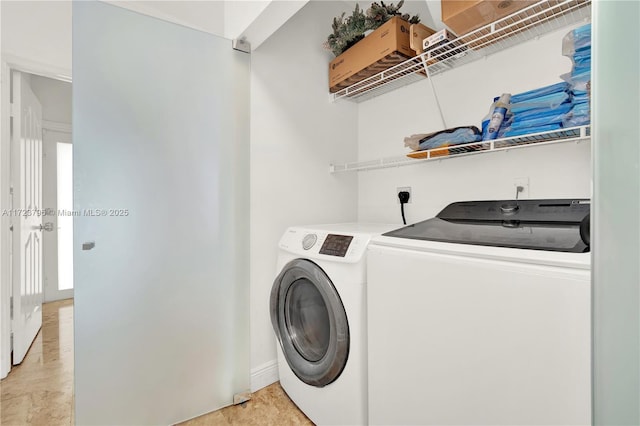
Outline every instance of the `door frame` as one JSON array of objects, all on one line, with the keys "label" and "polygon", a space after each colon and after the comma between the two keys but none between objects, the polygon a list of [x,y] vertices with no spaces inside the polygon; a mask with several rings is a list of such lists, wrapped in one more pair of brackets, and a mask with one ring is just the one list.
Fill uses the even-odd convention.
[{"label": "door frame", "polygon": [[[43,303],[66,299],[73,297],[73,289],[58,290],[59,282],[58,233],[59,225],[58,221],[59,217],[57,214],[52,218],[46,218],[45,222],[52,222],[54,225],[55,232],[43,234],[43,273],[44,280],[43,287]],[[44,120],[42,124],[43,136],[43,154],[49,149],[57,150],[57,143],[63,143],[68,144],[72,146],[72,133],[71,126],[65,123],[60,123]],[[52,242],[44,243],[55,234],[55,258],[52,265],[47,258],[51,252],[47,250]],[[59,210],[57,199],[59,184],[56,178],[55,201],[55,212]],[[43,161],[43,179],[46,179],[44,164],[52,165],[46,158]],[[43,206],[50,207],[44,200],[45,189],[43,185]],[[54,268],[55,277],[52,277],[50,268]],[[56,156],[55,166],[57,172],[57,154]]]},{"label": "door frame", "polygon": [[11,183],[10,168],[10,151],[11,139],[9,122],[11,114],[10,93],[11,88],[10,81],[11,71],[18,71],[62,81],[71,82],[71,70],[50,65],[11,55],[4,55],[0,58],[0,379],[5,377],[11,371],[11,327],[10,304],[11,285],[10,268],[10,250],[8,234],[11,223],[9,217],[1,213],[10,207],[10,187]]}]

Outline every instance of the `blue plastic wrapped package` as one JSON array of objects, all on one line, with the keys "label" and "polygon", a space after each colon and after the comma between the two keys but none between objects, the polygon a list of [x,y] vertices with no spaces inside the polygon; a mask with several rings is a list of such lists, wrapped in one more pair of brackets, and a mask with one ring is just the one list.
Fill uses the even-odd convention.
[{"label": "blue plastic wrapped package", "polygon": [[587,24],[571,31],[564,36],[562,44],[562,52],[563,56],[571,56],[577,52],[591,47],[591,24]]},{"label": "blue plastic wrapped package", "polygon": [[419,150],[425,150],[437,148],[446,145],[456,145],[466,143],[476,142],[481,140],[481,131],[475,126],[467,126],[465,127],[460,127],[448,129],[430,134],[420,140]]},{"label": "blue plastic wrapped package", "polygon": [[568,73],[561,75],[561,78],[569,83],[570,90],[573,92],[578,91],[588,91],[587,87],[591,79],[591,69],[586,69],[579,73]]},{"label": "blue plastic wrapped package", "polygon": [[521,112],[513,117],[513,122],[515,123],[528,120],[551,116],[556,116],[568,113],[573,106],[571,102],[566,102],[555,108],[539,108]]},{"label": "blue plastic wrapped package", "polygon": [[581,103],[573,106],[572,110],[568,113],[563,123],[563,127],[573,127],[578,126],[585,125],[590,123],[590,111],[588,103]]},{"label": "blue plastic wrapped package", "polygon": [[517,103],[513,103],[509,106],[511,111],[517,117],[519,113],[533,109],[544,108],[556,108],[569,100],[569,94],[566,92],[556,92],[548,95],[530,99],[526,101]]},{"label": "blue plastic wrapped package", "polygon": [[575,66],[574,67],[571,72],[571,76],[572,80],[574,80],[586,74],[590,75],[591,71],[591,67],[590,64],[585,64],[587,65]]},{"label": "blue plastic wrapped package", "polygon": [[536,98],[543,96],[568,91],[569,86],[566,82],[560,82],[555,84],[532,90],[511,96],[511,103],[514,104],[524,102]]},{"label": "blue plastic wrapped package", "polygon": [[572,55],[572,59],[574,67],[590,67],[591,61],[591,50],[590,48],[583,51],[577,52]]},{"label": "blue plastic wrapped package", "polygon": [[516,130],[533,127],[544,126],[554,124],[561,124],[566,117],[567,113],[560,113],[562,114],[543,116],[535,118],[531,118],[526,120],[522,120],[517,122],[513,122],[510,127],[510,130]]},{"label": "blue plastic wrapped package", "polygon": [[514,130],[509,130],[505,132],[504,137],[511,137],[518,136],[535,133],[550,131],[557,130],[563,127],[561,123],[552,124],[541,126],[528,127]]},{"label": "blue plastic wrapped package", "polygon": [[586,92],[581,92],[573,95],[572,100],[572,104],[588,103],[590,99],[589,98],[589,94]]}]

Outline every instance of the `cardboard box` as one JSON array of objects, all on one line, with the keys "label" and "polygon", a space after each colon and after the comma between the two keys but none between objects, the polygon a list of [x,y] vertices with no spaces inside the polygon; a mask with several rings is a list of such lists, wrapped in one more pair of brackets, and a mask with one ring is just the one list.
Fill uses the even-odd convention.
[{"label": "cardboard box", "polygon": [[441,15],[443,23],[457,34],[464,35],[470,32],[538,2],[538,0],[441,0]]},{"label": "cardboard box", "polygon": [[441,60],[463,56],[468,47],[461,41],[457,39],[457,36],[447,29],[443,29],[424,39],[423,42],[423,50],[428,52],[427,59],[428,65],[431,65]]},{"label": "cardboard box", "polygon": [[[346,51],[334,59],[329,65],[329,84],[330,92],[334,93],[407,60],[417,54],[410,46],[410,24],[398,17],[394,17]],[[436,32],[422,25],[430,35]]]},{"label": "cardboard box", "polygon": [[456,39],[458,37],[446,28],[435,33],[428,37],[423,40],[423,50],[428,51]]}]

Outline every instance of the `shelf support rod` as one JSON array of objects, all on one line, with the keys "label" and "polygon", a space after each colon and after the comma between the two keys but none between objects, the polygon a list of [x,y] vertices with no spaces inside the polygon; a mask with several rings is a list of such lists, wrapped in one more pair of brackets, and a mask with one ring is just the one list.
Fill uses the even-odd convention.
[{"label": "shelf support rod", "polygon": [[425,52],[421,57],[422,63],[428,80],[430,84],[439,113],[442,121],[443,129],[447,129],[448,128],[446,124],[442,109],[439,100],[432,78],[429,71],[427,62],[425,57],[428,53]]}]

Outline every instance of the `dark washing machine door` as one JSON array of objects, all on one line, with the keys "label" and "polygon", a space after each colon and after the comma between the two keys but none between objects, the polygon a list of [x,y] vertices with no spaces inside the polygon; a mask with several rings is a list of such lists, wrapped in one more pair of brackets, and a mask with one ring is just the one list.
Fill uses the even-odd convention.
[{"label": "dark washing machine door", "polygon": [[318,387],[326,386],[338,378],[346,365],[349,352],[349,328],[346,313],[340,297],[327,274],[317,264],[305,259],[295,259],[285,266],[275,280],[271,291],[270,308],[272,324],[288,364],[296,376],[305,383]]}]

